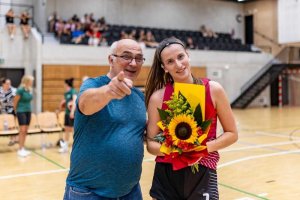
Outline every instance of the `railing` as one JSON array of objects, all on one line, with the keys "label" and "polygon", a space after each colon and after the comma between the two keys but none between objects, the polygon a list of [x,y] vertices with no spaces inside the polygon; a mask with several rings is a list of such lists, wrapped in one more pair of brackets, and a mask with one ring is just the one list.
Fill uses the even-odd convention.
[{"label": "railing", "polygon": [[254,30],[254,33],[258,35],[264,39],[279,47],[283,46],[282,45],[278,43],[278,42],[271,38],[263,34],[256,30]]},{"label": "railing", "polygon": [[280,52],[270,61],[257,73],[246,83],[241,87],[241,93],[242,93],[249,87],[261,76],[271,68],[273,64],[279,64],[283,63],[288,64],[289,62],[289,57],[290,47],[285,47],[285,48],[280,51],[282,52]]}]

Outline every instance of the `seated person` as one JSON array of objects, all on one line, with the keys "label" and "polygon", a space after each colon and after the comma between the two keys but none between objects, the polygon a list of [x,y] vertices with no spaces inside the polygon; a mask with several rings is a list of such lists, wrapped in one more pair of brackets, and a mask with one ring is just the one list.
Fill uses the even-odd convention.
[{"label": "seated person", "polygon": [[186,43],[186,44],[187,49],[196,49],[196,44],[195,46],[192,38],[193,37],[188,37]]},{"label": "seated person", "polygon": [[137,34],[137,33],[135,29],[131,30],[131,31],[128,35],[129,40],[130,39],[137,40],[137,36],[136,38]]},{"label": "seated person", "polygon": [[219,36],[212,30],[208,28],[207,29],[205,25],[202,25],[200,28],[200,32],[202,33],[203,37],[216,38]]},{"label": "seated person", "polygon": [[59,19],[59,17],[56,12],[53,12],[53,14],[49,16],[48,21],[48,30],[50,33],[55,31],[55,25],[56,23]]},{"label": "seated person", "polygon": [[89,37],[88,44],[91,46],[98,46],[100,42],[101,36],[99,25],[98,27],[97,24],[93,23],[93,24],[89,32],[88,33]]},{"label": "seated person", "polygon": [[102,36],[100,40],[99,46],[109,46],[107,41],[106,37]]},{"label": "seated person", "polygon": [[8,30],[8,32],[10,36],[11,39],[14,39],[14,37],[16,30],[16,25],[14,23],[14,19],[16,16],[15,17],[13,9],[8,9],[10,10],[6,13],[5,18],[6,16],[6,22]]},{"label": "seated person", "polygon": [[156,48],[158,46],[158,42],[156,42],[155,38],[151,31],[147,31],[146,36],[146,40],[144,42],[146,46],[147,47]]},{"label": "seated person", "polygon": [[73,31],[71,37],[72,35],[72,42],[75,42],[73,43],[77,44],[81,43],[82,40],[85,36],[85,34],[83,30],[82,31],[81,23],[77,23],[76,26],[75,30]]},{"label": "seated person", "polygon": [[20,17],[20,23],[21,29],[23,33],[24,37],[24,39],[28,39],[29,38],[29,34],[31,30],[31,28],[29,24],[29,21],[31,18],[27,12],[23,12]]}]

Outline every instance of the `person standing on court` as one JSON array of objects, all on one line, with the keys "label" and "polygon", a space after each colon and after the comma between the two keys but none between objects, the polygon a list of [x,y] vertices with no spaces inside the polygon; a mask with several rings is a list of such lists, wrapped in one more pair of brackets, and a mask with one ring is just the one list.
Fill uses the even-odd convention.
[{"label": "person standing on court", "polygon": [[77,96],[77,91],[75,90],[73,82],[74,82],[74,78],[68,78],[70,79],[65,79],[64,83],[65,85],[65,89],[64,98],[61,102],[60,106],[60,110],[62,110],[64,106],[65,107],[64,126],[65,137],[60,139],[59,141],[60,145],[59,153],[67,153],[68,151],[69,142],[71,133],[73,133],[74,114],[75,110],[75,103]]},{"label": "person standing on court", "polygon": [[34,78],[30,75],[26,75],[22,77],[20,86],[17,90],[16,95],[14,99],[14,109],[16,113],[19,125],[19,149],[17,153],[19,157],[24,157],[29,156],[31,152],[25,149],[25,147],[24,147],[27,134],[31,118],[31,102],[33,97],[32,92],[32,87]]},{"label": "person standing on court", "polygon": [[[157,156],[153,180],[150,195],[153,199],[160,200],[178,200],[182,199],[191,200],[199,200],[204,199],[215,200],[219,199],[217,183],[217,165],[219,158],[218,150],[222,149],[236,142],[238,138],[237,130],[233,114],[230,105],[223,88],[218,82],[211,81],[206,78],[196,78],[192,75],[189,55],[183,42],[175,38],[167,38],[160,43],[156,49],[153,62],[145,88],[145,99],[148,111],[147,142],[147,150],[152,154]],[[160,120],[160,116],[158,112],[158,108],[164,109],[164,102],[169,99],[174,90],[173,85],[175,82],[193,84],[205,85],[205,119],[211,119],[212,123],[209,130],[206,143],[208,154],[199,161],[199,171],[194,174],[189,166],[178,170],[174,171],[170,162],[160,150],[161,144],[157,142],[154,138],[161,131],[157,124]],[[219,136],[216,135],[217,125],[218,118],[224,132]]]},{"label": "person standing on court", "polygon": [[140,46],[136,41],[129,39],[122,39],[112,44],[110,54],[108,58],[110,69],[107,75],[87,79],[83,83],[77,98],[74,125],[74,137],[73,148],[71,154],[71,164],[69,173],[66,182],[66,187],[64,196],[64,200],[112,199],[133,200],[141,200],[142,196],[139,183],[142,167],[143,153],[143,135],[146,125],[146,110],[144,102],[144,96],[142,92],[133,86],[133,82],[137,77],[145,60]]},{"label": "person standing on court", "polygon": [[[13,100],[16,94],[16,88],[12,87],[11,85],[11,81],[9,78],[3,77],[2,79],[1,77],[1,82],[2,86],[0,88],[0,114],[11,114],[15,115],[13,104]],[[15,136],[11,136],[9,141],[8,146],[11,146],[17,143],[18,142],[18,138]]]}]

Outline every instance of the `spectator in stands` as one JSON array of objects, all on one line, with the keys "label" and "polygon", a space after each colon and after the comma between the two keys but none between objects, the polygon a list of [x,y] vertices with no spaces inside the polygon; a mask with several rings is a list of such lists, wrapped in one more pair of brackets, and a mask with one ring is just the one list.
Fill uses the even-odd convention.
[{"label": "spectator in stands", "polygon": [[137,39],[137,33],[135,29],[132,29],[130,33],[128,35],[128,39],[138,40]]},{"label": "spectator in stands", "polygon": [[23,33],[24,37],[24,39],[28,39],[29,37],[30,32],[31,30],[31,26],[29,25],[29,21],[31,18],[27,12],[23,12],[20,17],[20,23],[21,29]]},{"label": "spectator in stands", "polygon": [[144,49],[146,46],[145,42],[146,40],[146,36],[144,28],[143,30],[142,28],[139,32],[138,37],[138,41],[142,48]]},{"label": "spectator in stands", "polygon": [[156,41],[154,36],[150,30],[148,32],[147,30],[146,36],[146,40],[144,42],[147,48],[148,47],[154,48],[158,46],[158,43]]},{"label": "spectator in stands", "polygon": [[[0,88],[0,113],[3,114],[11,114],[15,115],[13,104],[13,100],[16,94],[16,90],[15,88],[11,86],[11,80],[5,77],[3,77],[2,79],[1,77],[1,82],[2,86]],[[8,144],[10,147],[18,142],[18,138],[16,136],[12,136],[11,138],[10,136],[10,140]]]},{"label": "spectator in stands", "polygon": [[91,23],[95,22],[94,15],[93,13],[90,13],[89,18],[90,23]]},{"label": "spectator in stands", "polygon": [[142,28],[139,32],[138,37],[138,42],[145,42],[146,38],[145,30],[143,29]]},{"label": "spectator in stands", "polygon": [[100,42],[100,44],[98,45],[103,46],[108,46],[108,43],[106,37],[102,36]]},{"label": "spectator in stands", "polygon": [[99,30],[100,30],[98,25],[95,23],[94,22],[88,34],[89,36],[88,44],[91,46],[98,46],[100,42],[101,36],[101,34]]},{"label": "spectator in stands", "polygon": [[9,9],[5,16],[6,18],[6,22],[8,30],[9,35],[12,40],[14,39],[14,37],[16,30],[16,25],[14,23],[14,19],[16,16],[15,17],[13,9]]},{"label": "spectator in stands", "polygon": [[27,133],[31,118],[31,102],[33,97],[32,94],[32,87],[34,78],[30,75],[26,75],[22,77],[22,78],[20,86],[17,90],[16,95],[14,98],[14,109],[16,113],[19,125],[19,149],[17,153],[19,157],[25,157],[32,153],[24,148]]},{"label": "spectator in stands", "polygon": [[76,15],[78,14],[74,14],[71,19],[73,22],[80,22],[80,20],[78,16]]},{"label": "spectator in stands", "polygon": [[[150,196],[155,199],[165,199],[169,200],[178,199],[191,199],[189,200],[203,199],[205,195],[211,200],[218,200],[217,176],[216,171],[217,163],[219,159],[219,155],[217,151],[234,143],[238,137],[234,117],[224,90],[219,83],[205,79],[196,79],[191,73],[191,68],[188,54],[185,49],[183,42],[175,38],[167,38],[160,43],[156,50],[152,67],[151,67],[145,90],[146,92],[145,99],[148,109],[147,148],[150,153],[157,156],[156,163]],[[206,119],[212,119],[212,124],[209,131],[206,144],[207,146],[208,155],[202,158],[199,162],[199,170],[194,174],[189,166],[179,170],[174,171],[168,159],[160,150],[161,144],[155,141],[154,137],[161,131],[157,124],[161,120],[157,108],[165,109],[162,102],[170,99],[173,89],[173,83],[175,82],[204,85],[206,90],[205,111]],[[217,116],[221,123],[224,133],[216,138],[216,128]]]},{"label": "spectator in stands", "polygon": [[48,21],[48,30],[50,33],[55,32],[55,25],[56,23],[59,19],[59,17],[56,12],[53,12],[53,14],[49,16]]},{"label": "spectator in stands", "polygon": [[80,22],[85,25],[86,24],[90,24],[90,21],[89,16],[86,12],[82,18],[81,18]]},{"label": "spectator in stands", "polygon": [[129,37],[126,31],[124,30],[122,30],[120,34],[120,39],[129,39]]},{"label": "spectator in stands", "polygon": [[73,148],[71,154],[71,164],[69,173],[67,179],[67,183],[64,200],[79,199],[85,200],[92,199],[111,199],[134,200],[142,200],[142,196],[139,182],[141,174],[143,155],[143,134],[146,124],[146,111],[144,103],[144,97],[141,91],[133,87],[133,82],[137,77],[144,61],[142,50],[140,46],[135,40],[125,39],[113,43],[111,47],[111,53],[108,57],[108,61],[110,66],[110,70],[107,75],[88,79],[82,85],[78,97],[74,128],[75,128]]},{"label": "spectator in stands", "polygon": [[67,153],[68,151],[68,147],[70,138],[70,134],[73,132],[74,116],[75,108],[75,103],[77,96],[77,92],[74,88],[73,83],[74,79],[72,78],[68,79],[65,79],[65,89],[64,98],[61,102],[60,106],[60,110],[62,110],[64,106],[65,110],[65,117],[64,126],[65,138],[64,136],[63,140],[60,140],[60,144],[61,148],[59,149],[59,153]]},{"label": "spectator in stands", "polygon": [[55,36],[58,38],[60,38],[63,32],[65,24],[67,23],[61,19],[59,19],[55,24]]},{"label": "spectator in stands", "polygon": [[9,9],[5,16],[6,24],[8,31],[9,36],[11,40],[12,39],[13,41],[16,31],[16,26],[14,22],[14,18],[16,17],[12,8],[10,9]]},{"label": "spectator in stands", "polygon": [[218,36],[213,30],[208,28],[204,25],[203,24],[200,28],[200,32],[202,33],[203,37],[215,38],[219,37]]},{"label": "spectator in stands", "polygon": [[192,37],[187,37],[186,45],[187,49],[196,49],[196,46],[193,41]]},{"label": "spectator in stands", "polygon": [[104,17],[101,17],[98,21],[99,27],[99,31],[102,33],[108,30],[108,24],[107,26],[106,21]]},{"label": "spectator in stands", "polygon": [[75,30],[72,33],[72,43],[73,41],[76,45],[77,44],[81,43],[82,40],[85,36],[85,34],[81,26],[81,23],[77,23],[76,26]]}]

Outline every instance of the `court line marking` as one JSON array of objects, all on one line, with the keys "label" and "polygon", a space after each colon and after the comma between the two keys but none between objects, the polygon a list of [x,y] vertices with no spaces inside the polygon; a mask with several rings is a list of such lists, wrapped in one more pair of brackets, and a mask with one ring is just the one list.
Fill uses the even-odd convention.
[{"label": "court line marking", "polygon": [[53,170],[41,171],[28,173],[16,174],[12,175],[0,176],[0,180],[5,180],[14,178],[25,177],[37,175],[43,175],[48,174],[59,173],[69,171],[69,169],[65,169],[67,168],[63,169]]},{"label": "court line marking", "polygon": [[284,134],[282,134],[278,133],[278,134],[267,132],[260,131],[256,131],[255,134],[259,135],[270,136],[284,138],[289,138],[300,139],[300,137],[298,136],[292,136]]},{"label": "court line marking", "polygon": [[65,169],[67,168],[63,166],[51,159],[39,153],[34,150],[31,150],[33,153],[44,159],[57,166],[61,168],[61,169]]},{"label": "court line marking", "polygon": [[274,156],[278,156],[287,154],[300,153],[300,152],[299,148],[298,150],[287,151],[272,153],[268,154],[264,154],[255,156],[251,156],[227,162],[227,163],[220,164],[218,165],[218,169],[228,166],[241,162],[246,161],[262,158],[270,157]]},{"label": "court line marking", "polygon": [[232,186],[231,186],[218,182],[218,184],[222,186],[236,191],[249,195],[253,197],[255,197],[259,199],[265,200],[269,200],[268,198],[257,195],[243,190],[236,188]]},{"label": "court line marking", "polygon": [[300,143],[300,140],[296,140],[292,141],[281,142],[275,143],[266,144],[258,145],[254,145],[254,144],[250,146],[244,147],[235,148],[229,149],[220,150],[219,152],[226,152],[237,151],[250,149],[261,148],[267,147],[280,146],[289,144]]}]

